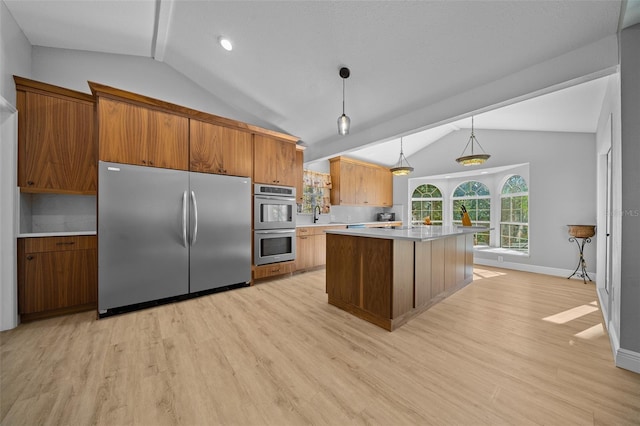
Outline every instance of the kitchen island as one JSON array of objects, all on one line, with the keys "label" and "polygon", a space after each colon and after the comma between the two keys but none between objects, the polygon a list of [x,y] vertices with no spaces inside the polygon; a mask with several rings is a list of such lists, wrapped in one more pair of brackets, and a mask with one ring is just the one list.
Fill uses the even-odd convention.
[{"label": "kitchen island", "polygon": [[473,278],[473,235],[486,227],[456,227],[426,226],[405,229],[368,228],[327,230],[326,253],[326,288],[329,303],[354,315],[390,331],[397,328],[471,282]]}]

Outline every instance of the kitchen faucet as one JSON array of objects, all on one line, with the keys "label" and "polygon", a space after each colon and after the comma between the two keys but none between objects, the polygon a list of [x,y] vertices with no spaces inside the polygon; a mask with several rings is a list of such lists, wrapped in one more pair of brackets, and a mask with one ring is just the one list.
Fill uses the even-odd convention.
[{"label": "kitchen faucet", "polygon": [[[319,205],[317,205],[314,207],[313,218],[313,223],[315,224],[319,219],[320,213],[321,215],[321,210]],[[316,215],[317,212],[317,217]]]}]

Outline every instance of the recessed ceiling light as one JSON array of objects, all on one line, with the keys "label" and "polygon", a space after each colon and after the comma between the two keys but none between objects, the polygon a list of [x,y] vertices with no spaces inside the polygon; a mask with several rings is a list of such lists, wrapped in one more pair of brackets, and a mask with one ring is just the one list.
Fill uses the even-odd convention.
[{"label": "recessed ceiling light", "polygon": [[482,171],[481,174],[488,174],[488,172],[486,171]]},{"label": "recessed ceiling light", "polygon": [[224,37],[219,37],[219,39],[218,39],[220,44],[225,50],[230,51],[234,48],[233,47],[232,44],[230,40]]}]

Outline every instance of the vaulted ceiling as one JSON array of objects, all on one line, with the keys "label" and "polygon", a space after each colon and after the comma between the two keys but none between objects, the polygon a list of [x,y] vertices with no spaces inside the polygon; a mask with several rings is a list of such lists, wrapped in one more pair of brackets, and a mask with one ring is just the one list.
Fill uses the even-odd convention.
[{"label": "vaulted ceiling", "polygon": [[[244,1],[136,0],[27,1],[3,0],[32,45],[152,57],[169,65],[232,106],[259,117],[277,129],[297,136],[309,147],[329,144],[358,135],[363,144],[376,142],[378,135],[368,133],[378,123],[405,115],[425,105],[430,105],[616,34],[620,26],[621,8],[629,2],[613,1]],[[341,65],[351,68],[351,77],[346,80],[346,112],[352,119],[351,134],[345,137],[337,135],[336,119],[342,112],[342,80],[337,73]],[[217,41],[220,36],[228,37],[235,45],[231,53],[222,49]],[[603,85],[593,88],[596,99],[602,92]]]}]

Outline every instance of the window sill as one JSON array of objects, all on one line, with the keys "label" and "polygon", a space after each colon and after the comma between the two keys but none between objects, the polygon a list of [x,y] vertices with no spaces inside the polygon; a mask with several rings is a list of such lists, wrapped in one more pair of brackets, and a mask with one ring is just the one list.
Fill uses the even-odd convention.
[{"label": "window sill", "polygon": [[474,252],[481,253],[490,253],[502,255],[510,255],[518,257],[529,257],[529,253],[498,247],[482,246],[474,246]]}]

